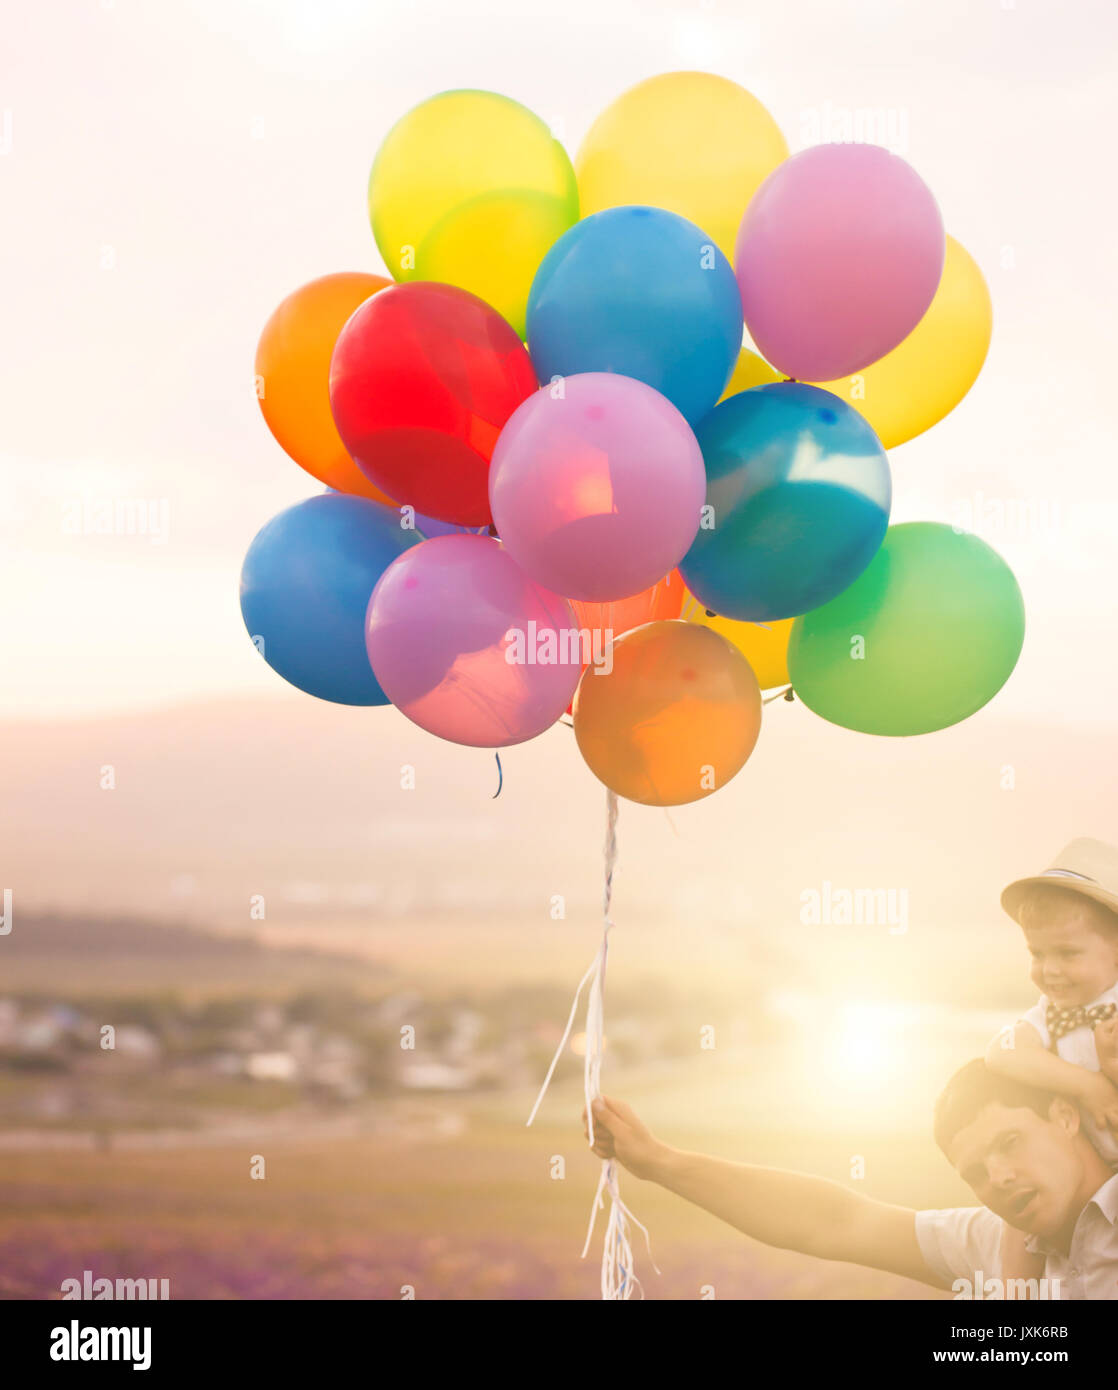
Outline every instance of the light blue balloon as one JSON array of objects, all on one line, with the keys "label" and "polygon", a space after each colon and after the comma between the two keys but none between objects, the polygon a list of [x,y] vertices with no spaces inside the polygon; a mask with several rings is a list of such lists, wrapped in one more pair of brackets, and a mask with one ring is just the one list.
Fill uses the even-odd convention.
[{"label": "light blue balloon", "polygon": [[740,294],[731,265],[705,232],[677,214],[652,207],[626,206],[597,213],[573,225],[552,247],[537,270],[529,297],[527,315],[528,349],[539,380],[545,385],[553,378],[593,372],[610,372],[638,379],[664,394],[693,425],[717,403],[737,362],[742,343],[743,316]]},{"label": "light blue balloon", "polygon": [[696,429],[708,476],[707,505],[696,539],[679,567],[686,585],[704,606],[723,617],[763,622],[798,616],[822,605],[853,583],[871,561],[884,540],[891,503],[891,477],[887,456],[875,433],[861,415],[840,398],[815,386],[781,381],[733,395],[709,414]]},{"label": "light blue balloon", "polygon": [[321,699],[349,705],[382,705],[390,703],[371,671],[365,641],[366,610],[374,587],[385,569],[400,553],[423,540],[416,531],[401,528],[399,512],[370,500],[337,492],[312,497],[278,514],[261,529],[250,546],[242,569],[240,599],[245,625],[267,663],[288,682]]}]

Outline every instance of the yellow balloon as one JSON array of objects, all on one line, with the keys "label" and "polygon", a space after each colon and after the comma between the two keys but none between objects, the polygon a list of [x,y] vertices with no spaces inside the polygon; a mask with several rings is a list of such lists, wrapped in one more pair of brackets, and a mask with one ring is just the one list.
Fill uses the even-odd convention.
[{"label": "yellow balloon", "polygon": [[543,121],[522,105],[493,92],[462,90],[443,93],[418,105],[395,124],[379,149],[370,174],[368,197],[373,234],[386,266],[397,281],[438,280],[461,287],[488,301],[524,338],[526,304],[533,277],[547,250],[579,218],[577,185],[569,158]]},{"label": "yellow balloon", "polygon": [[702,227],[733,264],[735,239],[746,207],[762,180],[788,157],[787,142],[769,112],[749,92],[726,78],[695,72],[673,72],[650,78],[626,92],[600,114],[582,143],[575,162],[582,216],[617,206],[640,204],[671,210]]},{"label": "yellow balloon", "polygon": [[787,380],[784,376],[769,365],[766,361],[753,351],[743,348],[740,353],[738,361],[725,390],[720,400],[724,400],[731,396],[760,385]]},{"label": "yellow balloon", "polygon": [[947,235],[945,263],[939,287],[929,309],[914,330],[892,352],[854,376],[816,384],[846,400],[867,419],[885,448],[892,448],[920,434],[942,419],[962,400],[979,374],[988,350],[992,329],[992,307],[988,289],[978,265],[959,243]]},{"label": "yellow balloon", "polygon": [[689,591],[685,591],[682,616],[686,621],[715,630],[738,649],[750,664],[762,691],[790,683],[787,662],[787,652],[794,619],[774,620],[763,623],[739,621],[708,614],[703,605]]}]

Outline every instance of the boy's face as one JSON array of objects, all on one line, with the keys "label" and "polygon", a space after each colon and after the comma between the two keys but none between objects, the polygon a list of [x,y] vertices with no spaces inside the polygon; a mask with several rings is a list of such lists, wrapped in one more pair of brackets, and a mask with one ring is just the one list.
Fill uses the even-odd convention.
[{"label": "boy's face", "polygon": [[1028,1108],[1010,1108],[999,1102],[990,1102],[971,1123],[956,1133],[948,1147],[948,1158],[982,1203],[1009,1224],[1027,1233],[1052,1238],[1068,1226],[1084,1171],[1074,1143],[1079,1129],[1079,1114],[1068,1101],[1054,1100],[1047,1119]]},{"label": "boy's face", "polygon": [[1034,984],[1059,1008],[1068,1008],[1087,1004],[1114,984],[1118,978],[1118,943],[1094,914],[1091,904],[1068,903],[1048,907],[1023,929],[1032,958],[1031,975]]}]

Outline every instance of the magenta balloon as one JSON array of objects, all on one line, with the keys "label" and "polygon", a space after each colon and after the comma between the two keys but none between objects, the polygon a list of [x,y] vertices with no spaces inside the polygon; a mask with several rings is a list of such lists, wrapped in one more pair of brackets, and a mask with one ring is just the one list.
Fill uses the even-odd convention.
[{"label": "magenta balloon", "polygon": [[503,747],[533,738],[554,723],[567,708],[579,679],[581,667],[576,618],[568,601],[531,581],[500,542],[487,536],[464,534],[428,539],[410,549],[385,569],[370,598],[366,623],[366,641],[371,667],[387,697],[415,724],[451,742],[480,747]]},{"label": "magenta balloon", "polygon": [[513,558],[533,578],[551,590],[577,600],[606,602],[629,597],[650,588],[672,570],[687,552],[697,532],[707,486],[701,450],[688,422],[670,401],[644,382],[607,372],[572,375],[543,388],[518,406],[503,428],[492,457],[489,476],[490,505],[497,530]]},{"label": "magenta balloon", "polygon": [[746,324],[761,355],[786,375],[805,382],[831,381],[861,370],[890,352],[918,325],[936,293],[945,260],[945,231],[933,194],[910,165],[882,147],[862,144],[830,144],[813,147],[785,161],[770,174],[752,198],[737,235],[735,262]]}]

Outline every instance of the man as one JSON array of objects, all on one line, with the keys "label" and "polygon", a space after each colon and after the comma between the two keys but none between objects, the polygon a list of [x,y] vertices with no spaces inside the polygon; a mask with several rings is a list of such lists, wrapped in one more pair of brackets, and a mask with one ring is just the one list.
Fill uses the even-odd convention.
[{"label": "man", "polygon": [[[983,1205],[979,1207],[918,1211],[873,1200],[826,1180],[677,1150],[657,1139],[626,1104],[606,1097],[594,1102],[594,1153],[617,1159],[633,1176],[656,1182],[764,1243],[829,1259],[865,1264],[973,1298],[1038,1296],[1073,1300],[1118,1299],[1118,1176],[1091,1143],[1074,1102],[988,1068],[984,1060],[970,1061],[951,1079],[936,1105],[935,1136],[941,1149]],[[1000,1285],[1003,1221],[1026,1234],[1026,1248],[1044,1257],[1044,1285],[1035,1289]],[[1084,881],[1084,875],[1056,864],[1039,877]]]}]

